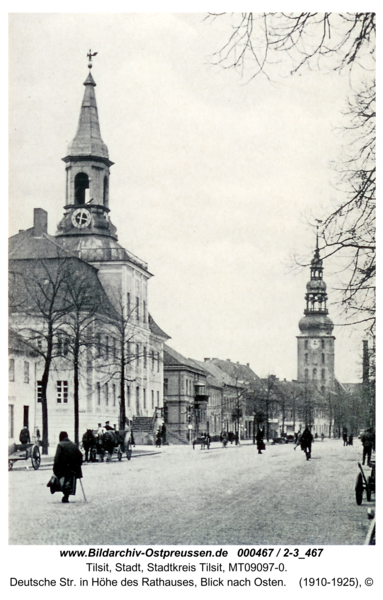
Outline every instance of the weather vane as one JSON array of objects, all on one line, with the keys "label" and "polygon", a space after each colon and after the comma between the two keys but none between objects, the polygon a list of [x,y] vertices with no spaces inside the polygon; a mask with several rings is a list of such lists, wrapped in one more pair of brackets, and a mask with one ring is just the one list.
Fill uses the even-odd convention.
[{"label": "weather vane", "polygon": [[319,228],[320,224],[324,221],[317,219],[315,219],[317,223],[316,228],[317,229],[316,236],[316,246],[318,249],[319,232]]},{"label": "weather vane", "polygon": [[89,52],[87,55],[87,56],[89,60],[88,68],[91,69],[93,65],[92,64],[92,57],[96,56],[98,53],[96,52],[92,53],[90,49]]}]

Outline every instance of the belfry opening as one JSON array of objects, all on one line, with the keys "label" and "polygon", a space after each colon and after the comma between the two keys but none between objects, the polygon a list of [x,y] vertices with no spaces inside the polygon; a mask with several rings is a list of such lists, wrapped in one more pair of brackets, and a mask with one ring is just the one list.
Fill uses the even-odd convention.
[{"label": "belfry opening", "polygon": [[86,202],[86,190],[89,190],[89,176],[85,173],[81,172],[76,175],[74,180],[75,192],[75,205],[84,205]]}]

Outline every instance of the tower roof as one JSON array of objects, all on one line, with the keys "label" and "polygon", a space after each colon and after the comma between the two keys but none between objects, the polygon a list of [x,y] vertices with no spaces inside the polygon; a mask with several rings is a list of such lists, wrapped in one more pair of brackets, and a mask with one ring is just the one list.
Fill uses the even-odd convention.
[{"label": "tower roof", "polygon": [[108,149],[101,136],[95,92],[95,88],[96,84],[90,71],[84,83],[85,90],[80,112],[80,116],[77,131],[73,140],[67,147],[68,156],[91,156],[109,159]]}]

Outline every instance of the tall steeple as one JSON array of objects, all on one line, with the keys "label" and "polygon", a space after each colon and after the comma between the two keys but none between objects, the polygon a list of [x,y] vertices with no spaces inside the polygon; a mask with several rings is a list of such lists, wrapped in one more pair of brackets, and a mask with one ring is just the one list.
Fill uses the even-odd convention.
[{"label": "tall steeple", "polygon": [[297,336],[298,342],[298,381],[311,381],[324,393],[333,386],[334,378],[334,344],[335,338],[332,334],[334,325],[328,314],[326,284],[323,279],[323,262],[320,256],[318,237],[317,231],[315,252],[310,265],[310,278],[306,287],[304,317],[299,322],[300,336]]},{"label": "tall steeple", "polygon": [[89,51],[89,72],[84,84],[85,88],[76,135],[67,147],[67,155],[62,159],[66,164],[66,199],[63,218],[59,224],[56,236],[60,238],[60,243],[73,250],[79,250],[82,246],[91,247],[109,246],[112,240],[117,241],[116,229],[109,219],[109,190],[110,168],[114,163],[109,159],[108,149],[101,136],[95,91],[96,84],[90,70],[92,66],[91,57],[98,53],[93,54]]}]

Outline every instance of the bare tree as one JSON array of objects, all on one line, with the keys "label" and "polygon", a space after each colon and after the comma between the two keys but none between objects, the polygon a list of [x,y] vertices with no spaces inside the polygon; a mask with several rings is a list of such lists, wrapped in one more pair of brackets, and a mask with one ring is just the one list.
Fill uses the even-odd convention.
[{"label": "bare tree", "polygon": [[57,339],[64,331],[63,325],[65,318],[71,310],[71,304],[66,285],[68,264],[71,259],[53,258],[55,259],[27,260],[10,260],[10,272],[11,302],[14,298],[14,303],[10,305],[11,321],[11,328],[22,336],[25,342],[29,346],[43,359],[43,370],[41,382],[42,426],[42,454],[48,454],[48,421],[47,388],[52,362],[57,355]]},{"label": "bare tree", "polygon": [[249,73],[250,80],[261,73],[269,78],[276,64],[280,73],[291,74],[298,72],[304,67],[313,68],[325,67],[331,70],[340,71],[358,64],[365,68],[373,68],[375,57],[375,13],[277,13],[209,13],[207,19],[213,22],[217,19],[227,23],[228,31],[227,37],[221,48],[213,55],[213,62],[224,68],[239,69],[242,74]]}]

